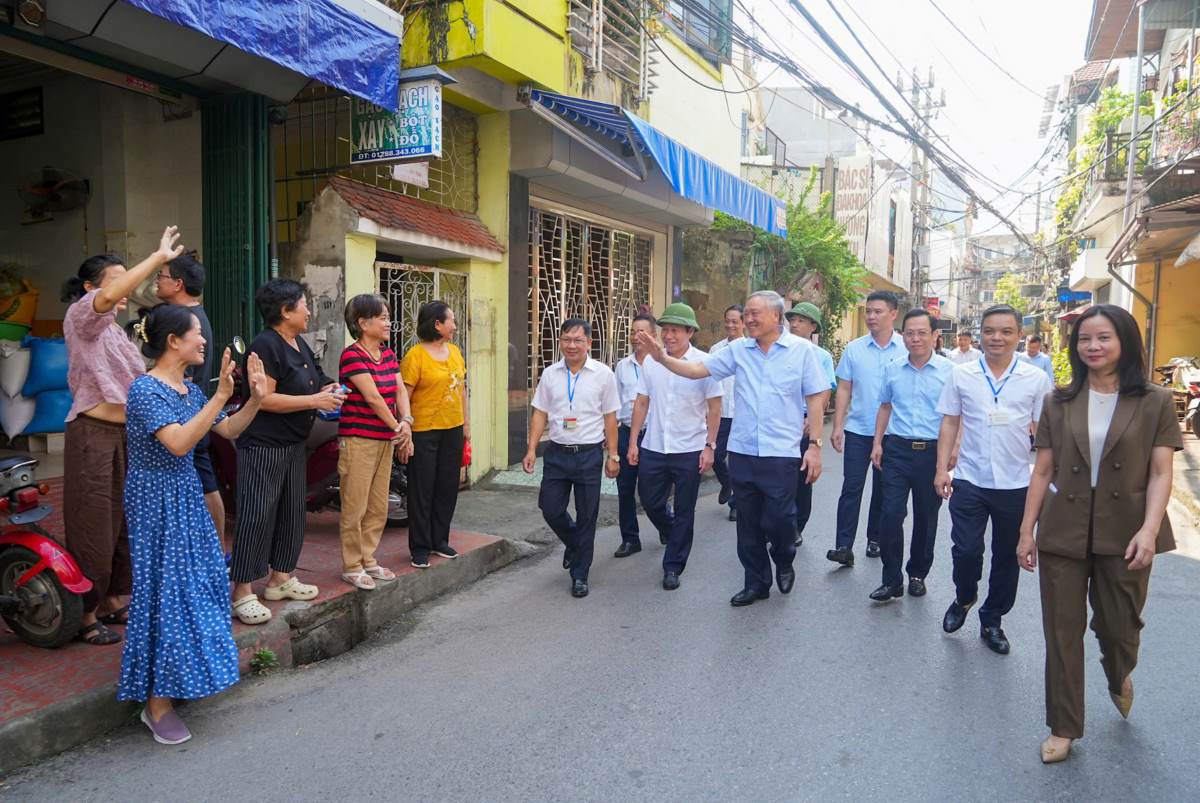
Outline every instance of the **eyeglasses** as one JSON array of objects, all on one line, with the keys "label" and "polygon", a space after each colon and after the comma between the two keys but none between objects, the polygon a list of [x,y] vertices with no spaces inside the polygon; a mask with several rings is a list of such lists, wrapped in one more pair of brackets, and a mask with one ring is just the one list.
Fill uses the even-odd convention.
[{"label": "eyeglasses", "polygon": [[559,341],[564,345],[585,345],[588,343],[588,339],[584,338],[570,337],[564,337]]},{"label": "eyeglasses", "polygon": [[156,275],[156,280],[176,280],[170,273],[166,273],[161,272]]}]

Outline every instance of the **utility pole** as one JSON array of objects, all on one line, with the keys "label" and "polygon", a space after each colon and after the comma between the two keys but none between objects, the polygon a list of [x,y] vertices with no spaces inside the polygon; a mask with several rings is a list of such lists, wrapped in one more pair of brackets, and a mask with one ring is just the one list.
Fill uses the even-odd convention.
[{"label": "utility pole", "polygon": [[[912,143],[910,158],[910,198],[913,210],[913,262],[910,280],[910,287],[916,304],[923,305],[928,275],[928,265],[922,263],[929,253],[929,218],[932,177],[930,173],[928,153],[919,147],[915,139]],[[936,111],[945,106],[944,89],[939,100],[934,100],[935,79],[932,65],[928,71],[928,81],[922,86],[915,66],[911,74],[910,103],[917,117],[913,126],[927,142],[930,138],[931,123]],[[903,79],[898,76],[897,86],[903,89]],[[922,111],[922,92],[924,97]]]}]

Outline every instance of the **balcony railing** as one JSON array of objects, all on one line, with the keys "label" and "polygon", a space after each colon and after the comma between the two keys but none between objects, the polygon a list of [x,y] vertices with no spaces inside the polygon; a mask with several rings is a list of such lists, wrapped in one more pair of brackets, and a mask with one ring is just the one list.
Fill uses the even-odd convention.
[{"label": "balcony railing", "polygon": [[[1080,205],[1078,215],[1084,215],[1091,206],[1090,201],[1096,194],[1115,195],[1124,192],[1124,182],[1127,174],[1130,133],[1109,132],[1095,162],[1091,165],[1082,195],[1083,201]],[[1152,145],[1150,138],[1144,136],[1139,139],[1135,148],[1136,152],[1135,175],[1142,175],[1149,163]]]},{"label": "balcony railing", "polygon": [[1194,95],[1189,95],[1179,103],[1179,107],[1165,116],[1155,126],[1153,134],[1154,148],[1154,165],[1159,166],[1170,164],[1187,156],[1200,148],[1200,98]]},{"label": "balcony railing", "polygon": [[568,30],[573,48],[583,56],[584,66],[591,74],[608,73],[625,84],[638,102],[646,97],[646,6],[642,0],[570,0],[568,10]]}]

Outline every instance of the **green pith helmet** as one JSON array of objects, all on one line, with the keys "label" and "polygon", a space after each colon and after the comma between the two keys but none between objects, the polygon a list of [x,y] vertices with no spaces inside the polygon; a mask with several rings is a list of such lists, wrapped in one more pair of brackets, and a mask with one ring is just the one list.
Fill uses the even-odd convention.
[{"label": "green pith helmet", "polygon": [[810,302],[800,302],[786,313],[786,317],[798,316],[806,318],[816,324],[818,333],[821,330],[822,318],[819,308],[814,304]]},{"label": "green pith helmet", "polygon": [[699,326],[693,309],[685,303],[676,302],[667,306],[657,320],[659,326],[671,324],[689,327],[694,330],[699,330]]}]

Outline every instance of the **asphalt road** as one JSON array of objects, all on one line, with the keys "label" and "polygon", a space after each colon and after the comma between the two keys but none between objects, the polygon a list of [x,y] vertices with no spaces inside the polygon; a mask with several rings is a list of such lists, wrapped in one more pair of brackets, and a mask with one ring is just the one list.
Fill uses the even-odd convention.
[{"label": "asphalt road", "polygon": [[[572,600],[558,550],[545,558],[528,560],[423,608],[350,654],[313,666],[244,682],[233,691],[183,709],[196,738],[174,749],[155,745],[140,724],[18,773],[0,785],[0,797],[16,800],[521,800],[1130,800],[1200,800],[1194,749],[1200,712],[1196,681],[1200,549],[1193,528],[1179,521],[1191,555],[1160,556],[1151,585],[1133,715],[1123,722],[1107,698],[1093,639],[1088,641],[1087,734],[1066,764],[1042,766],[1036,749],[1044,735],[1040,614],[1035,578],[1024,575],[1016,609],[1004,622],[1014,650],[1007,658],[990,653],[978,639],[977,618],[950,637],[939,626],[950,599],[948,515],[944,512],[930,594],[875,607],[866,596],[880,582],[878,561],[864,559],[860,538],[857,567],[841,570],[823,558],[832,540],[839,467],[830,453],[792,593],[737,610],[727,603],[741,583],[732,528],[710,495],[699,503],[697,542],[680,591],[659,588],[661,549],[643,521],[645,552],[621,561],[610,557],[619,539],[613,528],[602,531],[588,599]],[[509,504],[535,506],[534,496],[514,493]]]}]

